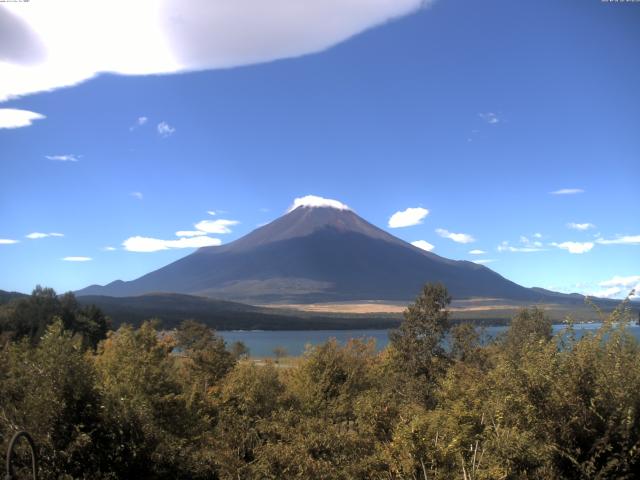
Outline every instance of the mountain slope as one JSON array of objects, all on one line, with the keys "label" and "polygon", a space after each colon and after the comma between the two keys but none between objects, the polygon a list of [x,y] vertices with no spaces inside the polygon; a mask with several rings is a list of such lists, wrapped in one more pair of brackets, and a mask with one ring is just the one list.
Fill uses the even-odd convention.
[{"label": "mountain slope", "polygon": [[79,291],[78,295],[134,296],[155,292],[181,293],[254,303],[342,301],[363,300],[408,300],[413,299],[425,282],[442,281],[455,298],[488,297],[540,301],[546,296],[546,292],[521,287],[487,268],[467,261],[453,261],[419,249],[376,227],[349,210],[326,207],[309,207],[301,206],[270,223],[227,245],[203,248],[169,265],[129,282],[117,281],[102,287],[94,285]]}]

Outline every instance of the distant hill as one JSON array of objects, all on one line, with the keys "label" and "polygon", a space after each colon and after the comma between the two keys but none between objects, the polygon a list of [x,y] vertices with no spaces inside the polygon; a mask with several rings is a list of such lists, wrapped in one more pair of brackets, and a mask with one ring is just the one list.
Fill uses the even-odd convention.
[{"label": "distant hill", "polygon": [[548,300],[572,302],[583,298],[537,289],[529,289],[512,282],[486,267],[467,261],[454,261],[420,249],[374,226],[348,209],[300,206],[272,222],[231,243],[216,247],[205,247],[171,264],[131,281],[116,281],[104,286],[94,285],[78,291],[77,295],[133,296],[159,292],[188,294],[255,304],[300,303],[367,300],[412,301],[426,282],[443,282],[455,299],[476,298],[499,298],[536,303]]},{"label": "distant hill", "polygon": [[26,297],[27,295],[22,293],[16,292],[11,292],[0,290],[0,305],[6,304],[12,300],[17,298]]},{"label": "distant hill", "polygon": [[206,298],[179,294],[150,294],[136,297],[85,296],[77,298],[82,305],[94,304],[112,318],[114,329],[124,322],[138,325],[145,320],[156,318],[162,320],[162,327],[168,329],[176,327],[185,319],[192,319],[203,323],[217,330],[286,330],[363,329],[391,328],[398,326],[400,315],[379,314],[375,315],[319,314],[262,308],[233,302],[214,300]]}]

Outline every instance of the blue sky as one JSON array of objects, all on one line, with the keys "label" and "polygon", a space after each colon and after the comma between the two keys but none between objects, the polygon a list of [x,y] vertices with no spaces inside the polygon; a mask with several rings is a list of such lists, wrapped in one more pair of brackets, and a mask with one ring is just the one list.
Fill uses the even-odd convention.
[{"label": "blue sky", "polygon": [[[408,241],[422,240],[435,247],[433,252],[449,258],[484,261],[494,270],[519,284],[618,297],[640,283],[640,89],[640,3],[540,0],[535,2],[439,0],[416,10],[412,0],[402,0],[398,12],[381,0],[378,12],[359,11],[361,0],[350,0],[354,8],[341,13],[342,2],[327,2],[335,11],[317,13],[355,18],[341,30],[324,32],[314,17],[300,15],[267,17],[265,38],[272,39],[285,21],[288,37],[272,45],[260,39],[239,49],[218,52],[214,37],[209,51],[181,54],[181,68],[143,64],[140,72],[106,63],[90,72],[62,72],[69,64],[50,54],[47,73],[34,80],[38,71],[25,69],[0,86],[0,126],[5,108],[5,125],[32,124],[17,128],[0,128],[0,289],[28,292],[38,283],[63,291],[119,279],[130,280],[190,253],[193,248],[175,248],[194,241],[227,243],[284,213],[296,198],[311,194],[342,201],[371,222]],[[417,209],[406,214],[408,226],[390,228],[390,217],[409,208]],[[178,238],[176,231],[197,231],[196,223],[209,234]],[[44,20],[25,16],[35,30],[44,29]],[[14,110],[33,112],[45,118],[27,120]],[[152,253],[126,250],[142,243],[145,249],[166,248]],[[143,75],[94,74],[102,70]],[[27,238],[31,233],[62,234],[38,238]],[[14,67],[1,56],[0,70]],[[137,236],[166,242],[129,241]],[[176,70],[170,75],[144,75]]]}]

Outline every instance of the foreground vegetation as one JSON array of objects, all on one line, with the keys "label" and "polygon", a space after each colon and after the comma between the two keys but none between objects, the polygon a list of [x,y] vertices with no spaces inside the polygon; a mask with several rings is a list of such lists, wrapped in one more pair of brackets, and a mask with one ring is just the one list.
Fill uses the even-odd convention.
[{"label": "foreground vegetation", "polygon": [[[160,335],[153,320],[135,328],[126,325],[107,333],[106,320],[99,310],[76,306],[70,297],[60,299],[44,288],[0,313],[0,446],[5,448],[12,433],[23,428],[32,433],[40,451],[42,478],[317,479],[468,479],[638,478],[640,474],[640,345],[624,328],[630,316],[625,304],[608,317],[599,331],[578,339],[569,325],[561,337],[552,337],[551,323],[539,309],[524,309],[515,316],[508,332],[489,346],[481,346],[475,329],[467,324],[450,327],[447,309],[450,300],[443,286],[429,284],[409,308],[400,327],[392,333],[389,347],[377,354],[372,342],[353,341],[342,347],[333,340],[310,349],[289,368],[277,368],[271,361],[258,365],[243,358],[242,348],[227,348],[222,339],[200,323],[184,322],[175,335]],[[443,349],[444,336],[450,335],[450,348]]]}]

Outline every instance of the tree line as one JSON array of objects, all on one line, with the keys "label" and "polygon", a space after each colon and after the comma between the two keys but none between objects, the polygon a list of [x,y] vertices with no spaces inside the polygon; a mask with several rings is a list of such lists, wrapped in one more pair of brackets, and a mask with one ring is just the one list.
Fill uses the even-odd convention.
[{"label": "tree line", "polygon": [[45,479],[446,479],[631,479],[640,477],[640,344],[626,329],[631,314],[625,303],[604,320],[600,329],[580,338],[569,323],[564,331],[553,337],[550,319],[538,308],[521,309],[505,334],[488,344],[481,343],[477,329],[467,324],[451,326],[447,308],[451,300],[444,286],[428,284],[405,312],[401,326],[390,333],[390,345],[378,353],[372,341],[353,340],[342,346],[334,340],[310,348],[290,365],[252,362],[240,346],[229,346],[207,326],[187,320],[172,334],[161,334],[157,322],[149,321],[136,328],[126,324],[110,332],[107,319],[98,309],[76,306],[71,296],[58,297],[51,289],[36,289],[31,297],[10,302],[0,309],[0,444],[4,449],[13,433],[24,429],[33,434],[41,461],[40,474]]}]

